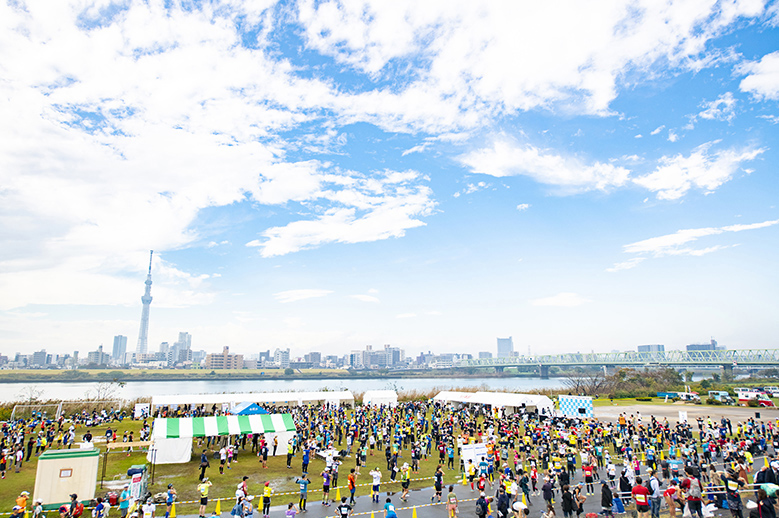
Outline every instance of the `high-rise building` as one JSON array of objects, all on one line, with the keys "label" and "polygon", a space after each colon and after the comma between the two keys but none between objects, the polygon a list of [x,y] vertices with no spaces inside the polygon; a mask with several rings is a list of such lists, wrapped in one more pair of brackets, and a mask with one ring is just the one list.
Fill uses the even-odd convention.
[{"label": "high-rise building", "polygon": [[322,357],[320,352],[312,352],[304,355],[304,361],[311,363],[315,367],[320,365]]},{"label": "high-rise building", "polygon": [[493,357],[492,353],[490,352],[480,351],[478,354],[479,359],[489,359]]},{"label": "high-rise building", "polygon": [[150,305],[152,301],[151,290],[152,282],[151,273],[153,253],[153,249],[150,253],[150,260],[147,278],[145,282],[145,292],[142,298],[142,302],[143,306],[140,327],[139,335],[136,353],[141,354],[146,354],[148,351],[148,339],[149,317]]},{"label": "high-rise building", "polygon": [[126,352],[127,342],[127,337],[122,335],[116,335],[113,340],[112,356],[111,356],[114,361],[121,363],[123,363]]},{"label": "high-rise building", "polygon": [[507,338],[497,338],[497,358],[508,358],[512,356],[514,349],[513,340],[512,336]]},{"label": "high-rise building", "polygon": [[34,365],[43,366],[47,364],[47,354],[45,349],[40,351],[34,352],[32,356],[32,364]]},{"label": "high-rise building", "polygon": [[647,345],[641,345],[637,346],[637,352],[642,353],[655,353],[664,352],[664,344],[649,344]]}]

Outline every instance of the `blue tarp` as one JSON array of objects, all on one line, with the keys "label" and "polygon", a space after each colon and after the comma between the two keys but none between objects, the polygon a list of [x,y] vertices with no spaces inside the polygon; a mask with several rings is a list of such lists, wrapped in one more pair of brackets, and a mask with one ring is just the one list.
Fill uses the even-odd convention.
[{"label": "blue tarp", "polygon": [[237,405],[231,409],[230,413],[233,415],[248,415],[267,414],[268,412],[255,403],[249,402],[244,402]]}]

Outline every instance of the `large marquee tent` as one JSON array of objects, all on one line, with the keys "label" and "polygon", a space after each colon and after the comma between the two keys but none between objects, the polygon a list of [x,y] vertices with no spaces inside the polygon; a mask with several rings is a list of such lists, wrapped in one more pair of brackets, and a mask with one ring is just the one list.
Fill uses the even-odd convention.
[{"label": "large marquee tent", "polygon": [[[192,454],[192,439],[196,437],[206,437],[247,434],[264,434],[266,439],[270,444],[276,436],[280,445],[284,445],[295,435],[295,425],[291,414],[264,414],[260,415],[246,415],[214,416],[187,418],[156,418],[153,425],[152,436],[154,442],[146,458],[154,464],[184,463],[190,461]],[[279,454],[286,454],[286,447],[279,449]]]},{"label": "large marquee tent", "polygon": [[448,403],[460,403],[467,404],[488,405],[494,408],[504,408],[507,413],[513,413],[519,411],[524,408],[528,411],[538,411],[539,413],[551,416],[554,411],[554,402],[548,397],[543,395],[531,394],[523,394],[499,392],[466,392],[442,391],[432,399]]},{"label": "large marquee tent", "polygon": [[153,411],[166,407],[173,409],[181,407],[191,407],[204,406],[209,410],[215,405],[219,411],[226,411],[240,403],[253,402],[261,405],[284,406],[303,406],[309,404],[317,404],[322,403],[337,406],[344,404],[354,405],[354,395],[349,391],[322,391],[318,392],[261,392],[239,393],[204,394],[157,395],[152,397],[152,407]]}]

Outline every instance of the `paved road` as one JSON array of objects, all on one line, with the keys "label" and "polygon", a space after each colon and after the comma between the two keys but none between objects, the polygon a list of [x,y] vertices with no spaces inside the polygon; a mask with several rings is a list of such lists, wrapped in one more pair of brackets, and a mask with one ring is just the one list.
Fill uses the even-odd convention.
[{"label": "paved road", "polygon": [[751,417],[755,417],[756,412],[760,414],[762,420],[775,419],[779,418],[779,408],[755,408],[731,406],[710,406],[679,403],[675,404],[647,404],[603,406],[594,407],[594,411],[597,418],[612,421],[618,419],[620,413],[629,415],[640,412],[646,424],[653,416],[657,419],[667,418],[673,422],[678,421],[680,411],[687,411],[689,421],[694,421],[699,417],[706,418],[710,416],[718,420],[724,416],[730,418],[734,426],[738,421],[743,422]]},{"label": "paved road", "polygon": [[[391,498],[399,518],[413,518],[413,512],[416,507],[417,518],[447,518],[448,514],[444,503],[431,504],[430,499],[434,493],[433,487],[410,491],[408,502],[401,502],[400,493],[383,491],[379,503],[372,503],[370,496],[358,497],[354,509],[353,516],[384,518],[383,507],[387,497]],[[459,501],[459,516],[465,518],[475,518],[475,501],[478,496],[478,491],[472,491],[468,485],[457,484],[454,489]],[[307,512],[298,514],[299,517],[310,518],[332,518],[335,514],[336,503],[328,507],[321,505],[321,494],[312,493],[307,505]],[[271,518],[283,518],[289,502],[298,503],[297,496],[275,496],[272,501]],[[588,496],[584,506],[583,518],[586,513],[600,513],[602,509],[600,505],[601,483],[595,482],[595,495]],[[530,497],[530,518],[538,518],[545,509],[545,502],[539,493]],[[560,504],[560,494],[558,490],[555,499],[555,507],[558,518],[563,516]],[[254,518],[261,518],[261,504],[256,498],[254,503],[260,506],[259,510],[255,509]],[[223,505],[223,512],[221,518],[230,518],[228,506]],[[715,517],[730,517],[730,513],[717,511]],[[448,492],[448,485],[443,492],[444,501]],[[177,518],[196,518],[196,516],[186,516],[181,515]],[[660,513],[667,516],[667,511],[664,507]],[[579,476],[573,482],[579,482],[583,477]],[[487,491],[487,495],[493,495],[495,491]],[[630,509],[627,514],[621,516],[630,516]]]}]

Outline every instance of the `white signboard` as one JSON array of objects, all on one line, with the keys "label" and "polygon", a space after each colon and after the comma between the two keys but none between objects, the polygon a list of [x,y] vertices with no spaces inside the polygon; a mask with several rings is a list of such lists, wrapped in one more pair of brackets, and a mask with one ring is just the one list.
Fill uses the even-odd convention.
[{"label": "white signboard", "polygon": [[464,444],[461,449],[461,457],[466,465],[469,459],[477,466],[483,456],[486,460],[487,454],[486,443],[476,443],[474,444]]},{"label": "white signboard", "polygon": [[687,411],[679,411],[679,422],[682,423],[687,423],[688,419]]}]

